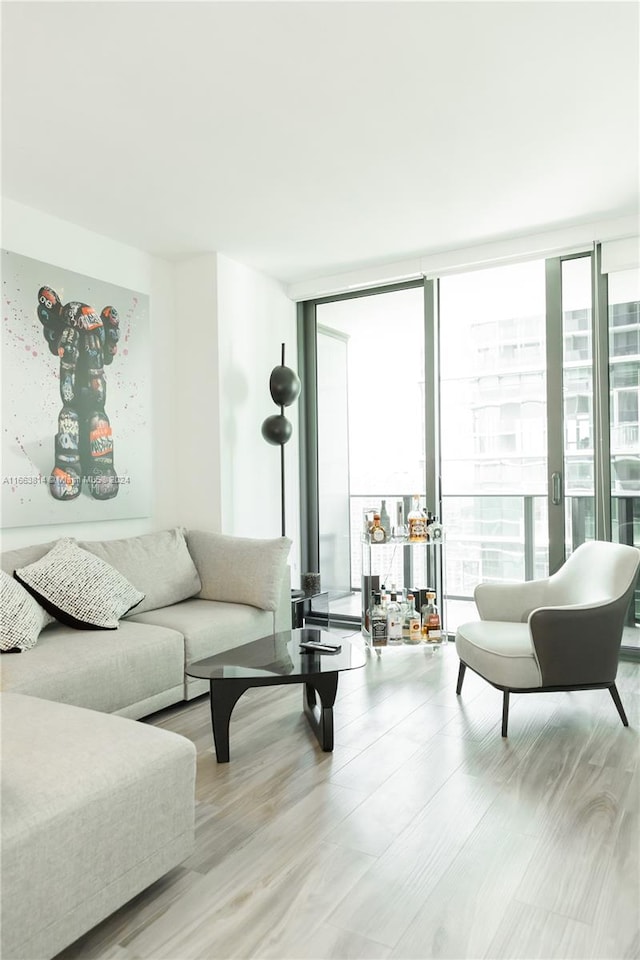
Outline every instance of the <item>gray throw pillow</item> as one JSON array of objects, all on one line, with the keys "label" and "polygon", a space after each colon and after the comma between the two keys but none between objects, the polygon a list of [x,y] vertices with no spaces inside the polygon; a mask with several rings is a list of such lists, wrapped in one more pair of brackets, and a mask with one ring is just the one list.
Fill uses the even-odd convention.
[{"label": "gray throw pillow", "polygon": [[172,605],[195,595],[200,591],[201,582],[187,546],[183,529],[177,528],[116,540],[92,541],[80,541],[79,545],[115,568],[132,584],[146,596],[133,612],[136,614]]},{"label": "gray throw pillow", "polygon": [[199,596],[205,599],[252,605],[263,610],[276,611],[291,543],[288,538],[266,539],[244,538],[200,531],[188,531],[187,538],[189,549],[198,570],[202,586]]}]

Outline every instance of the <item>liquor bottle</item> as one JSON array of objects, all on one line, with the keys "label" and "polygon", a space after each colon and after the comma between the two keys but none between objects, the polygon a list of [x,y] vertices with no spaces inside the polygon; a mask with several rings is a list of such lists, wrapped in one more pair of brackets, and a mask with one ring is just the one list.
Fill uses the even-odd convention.
[{"label": "liquor bottle", "polygon": [[391,597],[395,595],[395,599],[398,604],[400,608],[400,614],[402,618],[402,592],[397,588],[396,584],[393,580],[391,583],[387,605],[390,601]]},{"label": "liquor bottle", "polygon": [[403,633],[403,639],[405,643],[412,644],[420,643],[421,639],[421,622],[420,617],[415,608],[415,596],[410,592],[407,599],[408,603],[408,607],[405,619]]},{"label": "liquor bottle", "polygon": [[421,620],[419,614],[415,608],[410,620],[409,643],[414,644],[418,644],[422,641],[421,632]]},{"label": "liquor bottle", "polygon": [[429,537],[431,541],[437,542],[442,540],[443,534],[443,530],[442,525],[435,516],[434,519],[429,529]]},{"label": "liquor bottle", "polygon": [[432,611],[432,607],[431,598],[435,598],[435,591],[431,588],[427,588],[423,593],[424,598],[425,598],[420,610],[421,626],[421,639],[426,642],[428,635],[428,631],[429,617]]},{"label": "liquor bottle", "polygon": [[409,637],[409,614],[414,598],[408,594],[404,596],[406,592],[403,587],[403,595],[401,600],[399,597],[399,602],[401,610],[402,632],[402,638],[404,643],[408,643]]},{"label": "liquor bottle", "polygon": [[408,534],[408,530],[405,522],[404,513],[404,504],[402,500],[399,500],[396,505],[396,511],[395,524],[393,528],[393,538],[395,541],[402,542],[407,540]]},{"label": "liquor bottle", "polygon": [[386,613],[382,605],[380,593],[374,593],[374,600],[370,612],[371,634],[372,646],[383,646],[387,644],[387,622]]},{"label": "liquor bottle", "polygon": [[373,523],[370,533],[370,539],[372,543],[384,543],[387,538],[386,530],[382,527],[380,514],[374,512]]},{"label": "liquor bottle", "polygon": [[398,644],[402,643],[402,621],[400,607],[395,593],[391,593],[391,597],[387,607],[387,640],[389,644]]},{"label": "liquor bottle", "polygon": [[412,499],[412,509],[409,513],[407,518],[408,524],[409,542],[425,542],[427,538],[426,527],[426,517],[419,504],[419,495],[414,495]]},{"label": "liquor bottle", "polygon": [[386,534],[386,539],[390,539],[391,527],[390,518],[386,508],[386,500],[383,499],[381,502],[380,517],[380,523]]},{"label": "liquor bottle", "polygon": [[364,632],[370,636],[371,634],[371,616],[375,601],[373,592],[370,592],[367,604],[364,610],[363,616],[364,620],[363,624]]},{"label": "liquor bottle", "polygon": [[[426,642],[430,644],[440,644],[442,641],[442,634],[440,616],[436,602],[436,596],[435,592],[431,591],[427,595],[427,608]],[[423,634],[424,632],[424,619],[423,621]]]}]

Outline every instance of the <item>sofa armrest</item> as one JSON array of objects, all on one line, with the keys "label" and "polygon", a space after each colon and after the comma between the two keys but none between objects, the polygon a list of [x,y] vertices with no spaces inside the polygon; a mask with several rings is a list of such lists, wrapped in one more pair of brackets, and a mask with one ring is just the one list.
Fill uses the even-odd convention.
[{"label": "sofa armrest", "polygon": [[532,610],[544,605],[547,592],[548,579],[509,584],[501,584],[481,583],[475,588],[474,598],[481,620],[520,622],[526,622]]},{"label": "sofa armrest", "polygon": [[274,614],[274,632],[280,632],[290,630],[292,626],[291,584],[291,567],[287,565],[282,579],[278,604]]},{"label": "sofa armrest", "polygon": [[198,596],[203,599],[246,604],[274,612],[278,609],[291,541],[287,538],[263,539],[244,538],[190,529],[187,534],[187,544],[201,580],[202,588]]}]

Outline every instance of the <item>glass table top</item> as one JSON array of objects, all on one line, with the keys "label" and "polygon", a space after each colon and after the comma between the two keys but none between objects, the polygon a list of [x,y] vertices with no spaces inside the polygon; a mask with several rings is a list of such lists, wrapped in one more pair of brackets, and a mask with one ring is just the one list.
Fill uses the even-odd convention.
[{"label": "glass table top", "polygon": [[[247,644],[195,662],[189,665],[186,672],[189,676],[205,679],[230,678],[240,679],[257,677],[278,676],[286,677],[312,675],[350,670],[364,666],[366,662],[366,654],[362,646],[316,628],[305,627],[269,635]],[[337,653],[327,653],[306,650],[299,646],[302,641],[341,643],[341,650]]]}]

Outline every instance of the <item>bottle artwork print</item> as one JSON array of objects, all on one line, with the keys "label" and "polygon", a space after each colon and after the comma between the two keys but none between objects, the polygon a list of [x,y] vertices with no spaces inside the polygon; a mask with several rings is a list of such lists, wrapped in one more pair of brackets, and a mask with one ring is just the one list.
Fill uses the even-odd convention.
[{"label": "bottle artwork print", "polygon": [[58,501],[69,501],[78,498],[84,481],[95,500],[108,500],[117,496],[119,485],[114,467],[112,427],[105,410],[106,396],[105,365],[111,364],[116,353],[119,336],[119,316],[114,306],[105,306],[100,315],[91,305],[73,301],[63,305],[55,291],[46,285],[39,289],[37,312],[50,353],[59,357],[59,376],[62,407],[58,416],[58,429],[55,439],[55,460],[49,483],[50,494]]}]

